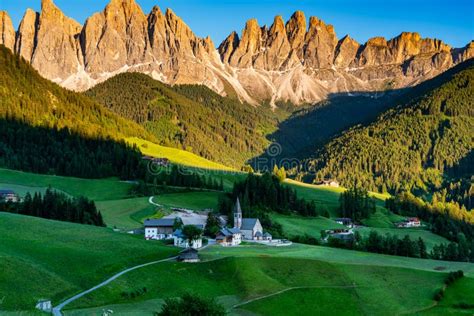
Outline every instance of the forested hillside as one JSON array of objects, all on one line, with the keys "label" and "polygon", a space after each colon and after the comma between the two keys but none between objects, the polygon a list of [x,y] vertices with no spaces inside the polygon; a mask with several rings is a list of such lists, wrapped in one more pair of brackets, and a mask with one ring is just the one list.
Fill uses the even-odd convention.
[{"label": "forested hillside", "polygon": [[113,111],[144,126],[146,130],[155,136],[161,145],[181,148],[192,152],[201,156],[230,166],[239,167],[248,159],[262,153],[268,143],[266,135],[276,129],[277,121],[277,113],[272,112],[269,107],[262,106],[257,108],[241,103],[235,99],[223,97],[203,86],[185,85],[171,87],[154,80],[146,75],[135,73],[125,73],[114,77],[85,93]]},{"label": "forested hillside", "polygon": [[370,190],[395,192],[405,190],[421,193],[440,189],[444,185],[443,180],[447,177],[453,178],[468,177],[474,173],[474,164],[472,152],[474,147],[474,61],[470,60],[448,71],[442,75],[419,86],[403,96],[403,101],[395,108],[384,113],[373,124],[353,128],[331,141],[311,159],[306,162],[306,169],[299,169],[298,177],[305,177],[307,181],[329,177],[338,179],[344,186],[361,185]]},{"label": "forested hillside", "polygon": [[37,126],[53,128],[62,128],[66,127],[83,136],[121,138],[127,136],[135,136],[152,140],[151,136],[141,127],[133,122],[126,120],[106,109],[86,96],[65,89],[43,78],[26,62],[22,58],[12,54],[10,50],[0,44],[0,118],[7,119],[16,119],[32,126]]},{"label": "forested hillside", "polygon": [[138,136],[153,139],[144,129],[137,124],[120,117],[83,95],[66,90],[44,79],[23,60],[13,54],[3,46],[0,46],[0,166],[25,171],[91,178],[117,176],[128,179],[142,176],[143,171],[139,167],[141,156],[138,150],[127,145],[120,138],[128,136]]}]

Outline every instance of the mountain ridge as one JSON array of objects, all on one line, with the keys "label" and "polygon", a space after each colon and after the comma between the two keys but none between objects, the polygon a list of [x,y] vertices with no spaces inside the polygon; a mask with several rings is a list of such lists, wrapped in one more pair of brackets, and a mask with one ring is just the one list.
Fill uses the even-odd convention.
[{"label": "mountain ridge", "polygon": [[315,17],[306,18],[303,12],[297,11],[286,23],[281,16],[276,16],[272,25],[260,27],[256,18],[247,22],[241,36],[233,32],[216,48],[211,39],[197,37],[187,25],[169,8],[164,14],[156,5],[147,15],[134,0],[112,0],[103,11],[94,14],[82,25],[65,16],[52,0],[42,0],[41,14],[27,9],[16,33],[6,11],[0,12],[0,43],[22,56],[38,70],[42,76],[70,89],[83,91],[119,73],[130,71],[142,72],[168,84],[203,84],[222,95],[232,94],[229,89],[233,90],[240,100],[256,105],[266,101],[274,105],[279,101],[288,101],[295,104],[312,103],[325,99],[329,94],[362,91],[369,92],[411,86],[435,76],[456,64],[474,56],[474,42],[454,49],[437,39],[422,39],[418,33],[404,32],[390,40],[380,37],[371,38],[363,45],[348,36],[338,39],[333,26]]}]

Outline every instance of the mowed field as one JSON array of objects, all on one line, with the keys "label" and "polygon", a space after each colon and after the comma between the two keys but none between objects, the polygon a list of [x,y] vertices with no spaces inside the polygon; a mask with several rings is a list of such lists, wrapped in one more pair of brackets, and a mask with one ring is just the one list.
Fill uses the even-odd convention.
[{"label": "mowed field", "polygon": [[[129,274],[73,303],[67,307],[66,315],[98,315],[102,309],[112,309],[115,313],[122,314],[132,310],[141,315],[151,315],[158,310],[163,298],[181,296],[186,291],[194,292],[205,297],[216,297],[229,310],[231,315],[248,315],[249,312],[262,315],[296,315],[329,314],[334,313],[335,308],[343,314],[358,315],[382,315],[411,314],[434,306],[433,296],[436,290],[442,287],[446,273],[437,272],[434,268],[457,269],[462,268],[472,276],[474,269],[473,264],[454,263],[426,260],[394,257],[346,251],[338,249],[298,245],[288,247],[274,248],[262,246],[247,246],[228,248],[213,246],[203,250],[202,257],[205,261],[199,264],[165,263],[134,271]],[[124,297],[123,293],[143,288],[148,289],[145,293],[131,300]],[[473,278],[466,278],[467,288],[474,282]],[[359,256],[359,260],[352,260],[351,253]],[[447,308],[453,309],[452,303],[447,302]],[[317,254],[322,250],[327,250],[321,254]]]},{"label": "mowed field", "polygon": [[142,238],[125,234],[115,233],[111,229],[85,225],[74,224],[6,213],[0,213],[0,298],[3,298],[1,310],[33,310],[38,299],[52,299],[54,304],[80,291],[91,287],[117,272],[131,266],[172,256],[177,253],[178,249],[155,242],[146,241]]}]

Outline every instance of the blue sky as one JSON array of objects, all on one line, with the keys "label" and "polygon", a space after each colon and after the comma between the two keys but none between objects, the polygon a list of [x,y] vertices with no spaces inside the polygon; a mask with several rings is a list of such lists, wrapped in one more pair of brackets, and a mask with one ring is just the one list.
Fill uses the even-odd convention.
[{"label": "blue sky", "polygon": [[[307,17],[316,16],[333,25],[339,38],[348,34],[360,42],[364,42],[369,38],[375,36],[384,36],[390,39],[403,31],[417,31],[424,37],[433,37],[441,39],[455,47],[460,47],[465,45],[474,38],[474,0],[458,0],[454,1],[438,0],[327,0],[218,0],[136,0],[147,14],[155,4],[159,6],[164,10],[169,7],[187,23],[197,35],[202,36],[210,35],[217,45],[233,30],[241,32],[246,20],[250,18],[257,18],[260,24],[271,24],[275,15],[281,15],[287,20],[295,10],[303,10]],[[105,0],[55,0],[56,5],[62,9],[64,13],[82,23],[94,12],[101,11],[109,1]],[[8,10],[16,28],[25,10],[29,7],[40,11],[40,0],[0,0],[0,10]]]}]

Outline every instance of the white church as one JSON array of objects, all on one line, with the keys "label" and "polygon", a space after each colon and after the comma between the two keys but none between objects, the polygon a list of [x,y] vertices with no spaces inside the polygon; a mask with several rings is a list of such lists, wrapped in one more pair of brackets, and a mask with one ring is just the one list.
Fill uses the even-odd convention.
[{"label": "white church", "polygon": [[239,199],[237,197],[236,203],[234,209],[234,227],[240,230],[242,237],[242,239],[247,240],[271,240],[272,236],[268,233],[263,234],[263,228],[258,218],[242,218],[242,212]]}]

